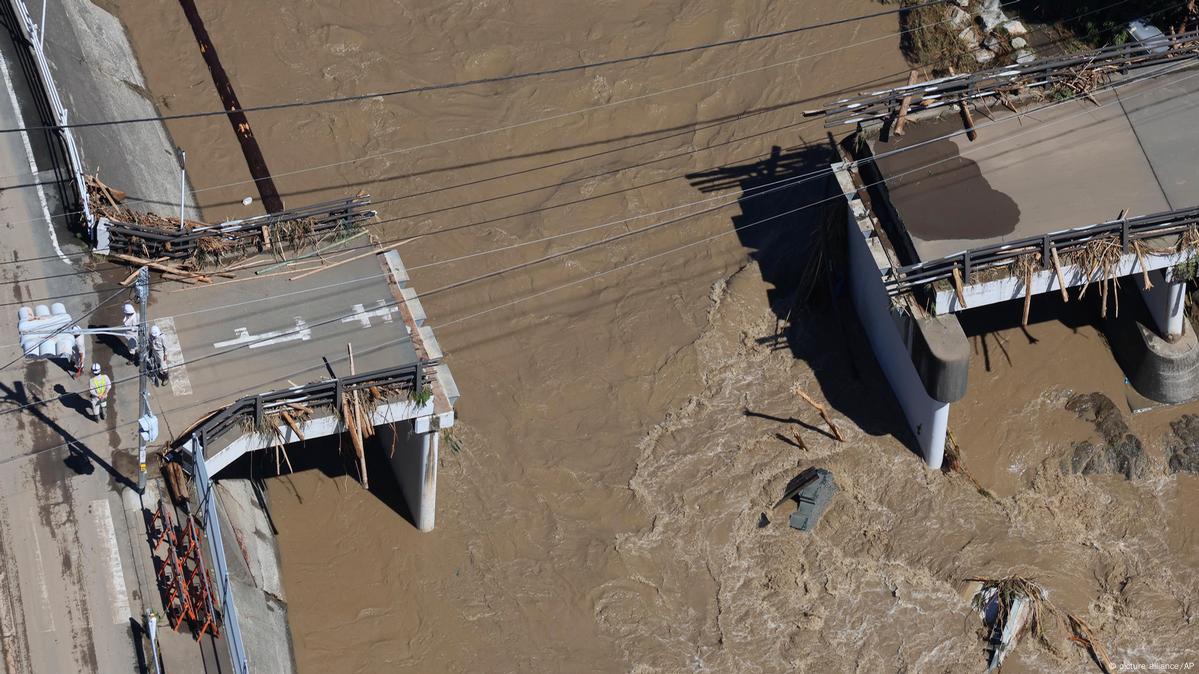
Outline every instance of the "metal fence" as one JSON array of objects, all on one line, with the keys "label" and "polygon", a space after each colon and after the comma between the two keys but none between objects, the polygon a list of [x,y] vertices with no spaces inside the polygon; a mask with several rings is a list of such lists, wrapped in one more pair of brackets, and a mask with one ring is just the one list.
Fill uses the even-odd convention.
[{"label": "metal fence", "polygon": [[313,239],[340,229],[347,232],[360,230],[377,213],[369,209],[370,195],[359,195],[353,197],[328,201],[275,213],[213,225],[189,226],[173,232],[159,227],[116,221],[106,217],[100,222],[97,240],[104,243],[97,250],[106,253],[110,252],[155,258],[188,259],[204,248],[204,240],[214,241],[215,248],[231,253],[266,244],[288,245],[290,241],[285,233],[276,231],[276,226],[290,222],[307,222],[308,226],[303,231],[304,236]]},{"label": "metal fence", "polygon": [[1199,57],[1199,30],[1163,38],[1163,44],[1168,50],[1149,54],[1144,46],[1132,42],[1058,58],[1042,59],[1023,64],[966,74],[956,75],[838,100],[825,106],[821,112],[826,118],[825,127],[859,123],[894,116],[907,98],[909,113],[986,97],[997,97],[1028,88],[1074,85],[1085,90],[1080,74],[1084,72],[1116,73],[1142,69]]},{"label": "metal fence", "polygon": [[956,268],[966,285],[970,283],[972,276],[980,271],[1008,265],[1023,255],[1040,254],[1041,265],[1048,267],[1053,251],[1063,254],[1080,250],[1094,240],[1105,237],[1118,237],[1124,254],[1130,252],[1133,242],[1179,234],[1199,225],[1199,206],[1177,210],[1099,223],[972,249],[950,256],[900,267],[886,283],[889,293],[893,296],[941,280],[951,279]]},{"label": "metal fence", "polygon": [[[67,166],[65,170],[55,162],[54,170],[59,179],[59,185],[69,186],[73,199],[64,199],[64,210],[80,214],[89,234],[96,223],[88,202],[82,162],[71,129],[66,127],[68,123],[68,112],[60,99],[54,79],[43,49],[44,26],[34,22],[24,0],[11,0],[3,5],[5,21],[17,24],[8,26],[14,33],[18,30],[31,61],[25,64],[26,74],[40,89],[41,96],[35,91],[35,98],[48,135],[52,137],[51,145],[59,144]],[[71,200],[78,204],[77,208],[68,207]],[[43,7],[42,23],[45,20]]]}]

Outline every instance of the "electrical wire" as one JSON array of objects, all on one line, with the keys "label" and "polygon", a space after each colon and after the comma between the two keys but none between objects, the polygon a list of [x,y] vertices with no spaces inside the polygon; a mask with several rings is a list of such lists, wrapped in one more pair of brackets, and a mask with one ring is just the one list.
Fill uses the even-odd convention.
[{"label": "electrical wire", "polygon": [[536,71],[463,81],[435,84],[362,94],[242,107],[236,110],[205,111],[101,121],[79,122],[53,126],[16,127],[0,129],[0,133],[6,133],[102,127],[142,123],[194,119],[242,113],[261,112],[362,101],[515,81],[580,71],[593,68],[636,62],[753,42],[910,11],[930,6],[944,4],[950,0],[928,0],[916,5],[885,10],[863,15],[839,19],[761,34],[662,51]]},{"label": "electrical wire", "polygon": [[[521,303],[568,287],[683,250],[793,214],[808,208],[844,197],[843,193],[832,196],[725,231],[645,258],[620,265],[616,267],[484,310],[471,315],[436,325],[431,327],[442,328]],[[168,370],[191,365],[243,349],[268,339],[275,339],[342,320],[343,316],[339,314],[312,324],[247,341],[227,349],[217,351],[186,361],[166,366],[163,370]],[[1171,73],[1189,64],[1184,62],[1171,69],[1164,69],[1144,77],[1110,84],[1102,88],[1068,97],[1025,112],[1029,114],[1079,100],[1100,90],[1111,89]],[[962,150],[962,154],[978,148],[982,148],[1004,143],[1033,131],[1091,114],[1092,107],[1083,111],[1048,122],[1040,122],[1025,129],[977,146]],[[953,155],[868,184],[868,188],[957,158],[961,155]],[[1162,87],[1197,77],[1199,72],[1186,77],[1163,83],[1122,99],[1117,99],[1097,106],[1104,107],[1142,96]],[[431,295],[462,286],[479,279],[467,279],[423,293],[417,294],[416,299],[423,299]],[[0,416],[64,398],[71,393],[0,411]],[[935,142],[967,133],[966,128],[925,142]],[[984,128],[1007,120],[993,120],[986,123],[976,125],[976,129]],[[897,148],[894,153],[916,149],[924,144],[914,144],[903,148]],[[399,302],[394,300],[384,304],[380,308],[398,307]],[[480,278],[491,278],[504,271],[487,273]],[[137,377],[129,377],[118,380],[113,383],[129,381]],[[521,263],[512,269],[524,268],[529,264]],[[846,165],[856,165],[862,162],[851,162]],[[558,255],[570,254],[571,250]]]},{"label": "electrical wire", "polygon": [[[284,173],[277,173],[272,177],[278,177],[319,170],[415,150],[434,145],[461,140],[503,131],[534,123],[608,107],[624,102],[629,102],[726,79],[822,56],[839,51],[876,42],[894,36],[890,34],[845,45],[825,51],[754,69],[665,90],[582,109],[556,116],[468,135],[444,140],[421,146],[415,146],[387,151],[330,164],[313,166]],[[254,179],[235,182],[201,188],[193,190],[193,194],[233,186],[255,183]],[[894,35],[900,36],[925,28],[949,22],[951,18],[942,21],[925,24],[900,31]],[[1129,2],[1131,0],[1119,0],[1106,6],[1076,15],[1075,19]],[[29,258],[23,261],[30,261],[38,259],[49,259],[58,256],[44,256],[40,258]],[[999,6],[1003,7],[1014,4],[1020,0],[1011,0]],[[18,263],[22,261],[0,261],[0,265]],[[74,211],[62,215],[78,215],[83,211]],[[91,252],[85,252],[75,255],[86,256]],[[30,224],[39,220],[33,220],[26,223],[13,224]],[[130,201],[139,201],[135,197]]]}]

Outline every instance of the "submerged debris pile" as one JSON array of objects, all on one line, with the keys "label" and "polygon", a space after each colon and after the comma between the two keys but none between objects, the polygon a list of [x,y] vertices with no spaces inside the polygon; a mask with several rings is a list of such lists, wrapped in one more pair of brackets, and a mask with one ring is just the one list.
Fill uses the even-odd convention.
[{"label": "submerged debris pile", "polygon": [[978,577],[967,580],[982,584],[972,597],[971,605],[983,620],[987,630],[987,640],[990,653],[987,672],[997,671],[1024,635],[1030,634],[1049,650],[1056,650],[1047,638],[1047,626],[1064,627],[1069,640],[1087,651],[1100,670],[1107,674],[1116,671],[1107,650],[1099,641],[1093,630],[1084,620],[1073,614],[1062,611],[1048,601],[1046,591],[1033,579],[1014,575],[1001,578],[986,578]]}]

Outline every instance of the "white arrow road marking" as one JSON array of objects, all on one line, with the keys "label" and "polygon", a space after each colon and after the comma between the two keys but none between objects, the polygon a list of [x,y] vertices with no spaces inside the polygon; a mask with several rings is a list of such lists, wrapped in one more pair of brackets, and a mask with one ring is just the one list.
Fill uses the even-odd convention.
[{"label": "white arrow road marking", "polygon": [[380,318],[386,323],[393,322],[392,314],[399,310],[398,306],[389,306],[385,300],[379,299],[377,302],[377,308],[367,312],[363,304],[354,304],[352,307],[354,313],[340,320],[344,323],[360,322],[363,328],[370,328],[372,325],[371,318]]},{"label": "white arrow road marking", "polygon": [[246,327],[240,327],[233,329],[237,338],[214,343],[214,348],[220,348],[250,343],[250,349],[293,341],[306,341],[311,339],[312,333],[302,318],[297,316],[295,320],[295,328],[264,333],[257,335],[251,335]]},{"label": "white arrow road marking", "polygon": [[165,357],[170,386],[175,396],[191,395],[193,391],[186,369],[186,361],[182,354],[181,347],[172,316],[153,321],[161,330],[166,353]]},{"label": "white arrow road marking", "polygon": [[95,527],[105,554],[103,556],[109,571],[107,581],[108,589],[113,599],[110,605],[113,624],[127,623],[131,615],[124,572],[117,545],[117,540],[109,503],[106,499],[91,501],[91,510],[94,520]]}]

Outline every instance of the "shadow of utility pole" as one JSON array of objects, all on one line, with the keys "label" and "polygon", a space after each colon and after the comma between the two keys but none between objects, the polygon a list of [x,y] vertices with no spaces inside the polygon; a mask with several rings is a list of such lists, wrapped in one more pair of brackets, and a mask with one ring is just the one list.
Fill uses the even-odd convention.
[{"label": "shadow of utility pole", "polygon": [[[102,459],[89,447],[44,413],[41,405],[36,405],[23,410],[34,416],[37,420],[62,438],[71,455],[63,461],[74,470],[78,470],[74,464],[78,463],[78,459],[72,458],[76,455],[84,456],[102,467],[114,481],[126,487],[137,490],[136,483],[118,471],[110,464]],[[0,393],[6,394],[4,400],[14,402],[22,406],[41,401],[40,397],[36,396],[31,397],[22,382],[14,382],[11,386],[0,382]]]}]

